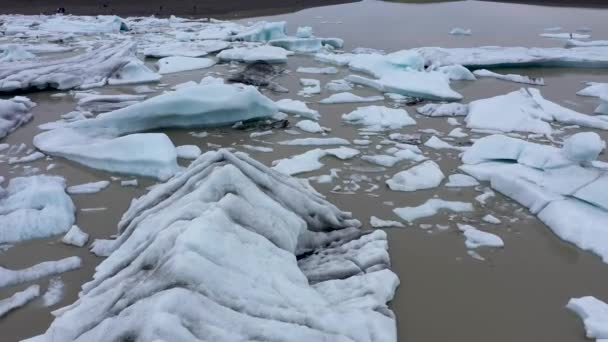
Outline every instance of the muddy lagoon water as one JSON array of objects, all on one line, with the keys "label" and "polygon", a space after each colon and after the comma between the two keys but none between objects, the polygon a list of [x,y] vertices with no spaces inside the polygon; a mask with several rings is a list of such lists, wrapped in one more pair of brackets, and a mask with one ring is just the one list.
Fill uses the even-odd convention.
[{"label": "muddy lagoon water", "polygon": [[[274,128],[269,135],[255,135],[266,128],[237,129],[233,127],[169,129],[154,130],[167,134],[175,146],[196,145],[204,152],[224,147],[245,152],[265,165],[318,148],[326,149],[338,146],[291,146],[279,142],[302,138],[346,138],[361,154],[345,160],[328,156],[321,158],[322,168],[294,175],[299,178],[311,178],[310,184],[331,203],[354,216],[370,229],[370,216],[401,222],[403,227],[382,228],[388,235],[391,268],[401,280],[390,306],[396,316],[398,341],[586,341],[582,320],[565,307],[570,299],[589,295],[608,302],[608,267],[601,257],[562,240],[525,207],[491,188],[488,180],[471,187],[445,187],[448,175],[460,174],[462,147],[466,148],[489,133],[468,129],[463,117],[429,117],[418,114],[416,108],[435,101],[426,100],[413,105],[387,97],[368,103],[318,103],[334,93],[325,88],[329,82],[353,75],[366,75],[339,65],[335,74],[308,74],[295,71],[301,67],[332,67],[315,59],[314,54],[296,54],[275,67],[280,73],[272,80],[290,91],[283,94],[260,87],[261,93],[272,100],[298,99],[320,114],[318,125],[330,129],[325,133],[309,133],[293,126],[302,119],[289,114],[290,128]],[[484,46],[563,47],[567,40],[541,37],[540,33],[573,32],[590,27],[591,40],[608,39],[608,10],[536,6],[470,1],[415,4],[371,1],[315,8],[282,15],[241,19],[238,23],[287,21],[289,33],[309,25],[317,37],[338,37],[344,39],[343,51],[366,48],[390,52],[421,47],[467,48]],[[8,164],[9,157],[26,155],[24,151],[0,158],[0,175],[5,178],[4,187],[12,177],[46,173],[64,177],[68,186],[105,180],[111,185],[97,193],[70,195],[76,207],[76,224],[93,239],[109,239],[118,234],[117,225],[133,199],[143,196],[156,179],[101,171],[58,157],[48,157],[26,163]],[[59,275],[65,286],[59,302],[47,308],[38,298],[0,318],[2,341],[15,341],[44,333],[53,320],[52,311],[75,302],[82,285],[91,280],[102,258],[94,255],[88,249],[62,244],[60,235],[16,243],[0,253],[0,266],[17,270],[45,261],[74,256],[82,258],[82,267]],[[396,144],[389,139],[390,133],[419,134],[423,143],[435,135],[457,149],[437,149],[421,144],[422,154],[436,163],[447,177],[439,186],[411,192],[393,191],[384,183],[395,174],[419,163],[404,159],[392,166],[372,164],[362,156],[380,155]],[[544,79],[545,86],[537,86],[545,99],[578,112],[593,115],[599,98],[576,95],[589,82],[608,82],[608,68],[584,68],[530,66],[489,69],[500,74],[517,74]],[[26,149],[33,149],[33,137],[42,131],[37,126],[55,121],[76,108],[78,99],[65,91],[47,90],[23,93],[34,102],[33,119],[0,141],[12,145],[27,144]],[[369,105],[405,109],[417,124],[396,129],[371,132],[343,121],[342,115]],[[146,95],[149,99],[187,81],[199,82],[203,77],[210,76],[226,79],[243,69],[243,64],[222,62],[207,68],[163,75],[159,83],[149,83]],[[462,95],[461,104],[511,93],[529,85],[480,76],[476,81],[453,80],[449,87]],[[394,213],[392,209],[418,206],[433,198],[471,203],[475,210],[461,213],[445,211],[407,223]],[[555,136],[519,132],[523,140],[560,147],[563,139],[577,132],[596,132],[604,141],[608,136],[605,130],[554,123]],[[457,224],[467,224],[500,237],[505,247],[466,248],[464,235]],[[129,86],[107,86],[90,89],[98,94],[141,94],[141,84]],[[0,299],[38,283],[44,292],[52,276],[0,289]],[[320,93],[300,96],[302,77],[320,81]],[[363,97],[383,95],[377,90],[355,84],[350,92]],[[471,29],[471,35],[449,35],[453,28]],[[138,186],[121,186],[120,181],[138,179]],[[333,173],[328,183],[320,183],[316,177]],[[454,128],[461,128],[465,136],[448,136]],[[500,221],[492,224],[483,219],[488,213]],[[157,59],[146,58],[146,65],[153,69]],[[95,40],[94,34],[70,39]],[[189,160],[179,158],[179,165],[188,167]],[[2,43],[15,42],[8,35]],[[597,160],[608,162],[604,153]]]}]

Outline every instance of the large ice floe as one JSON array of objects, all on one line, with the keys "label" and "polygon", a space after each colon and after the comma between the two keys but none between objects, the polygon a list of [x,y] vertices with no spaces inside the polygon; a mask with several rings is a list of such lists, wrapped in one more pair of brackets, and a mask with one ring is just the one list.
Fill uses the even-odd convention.
[{"label": "large ice floe", "polygon": [[169,138],[164,133],[136,133],[160,128],[215,127],[233,124],[237,122],[271,117],[278,112],[275,103],[259,93],[257,89],[251,86],[216,84],[208,84],[183,88],[176,91],[157,96],[136,104],[110,112],[101,114],[94,118],[75,121],[37,135],[34,139],[34,146],[48,154],[60,156],[93,168],[109,171],[167,179],[179,170],[175,147]]},{"label": "large ice floe", "polygon": [[134,201],[119,223],[119,237],[108,247],[112,252],[97,268],[92,281],[84,285],[78,301],[55,312],[57,317],[45,333],[28,341],[38,341],[195,340],[332,341],[396,341],[396,326],[393,313],[387,306],[400,280],[390,271],[386,235],[383,231],[364,232],[359,229],[360,223],[309,190],[297,180],[273,171],[243,154],[220,151],[203,154],[182,174],[152,189],[149,193]]},{"label": "large ice floe", "polygon": [[31,110],[36,104],[26,97],[21,96],[17,96],[10,99],[0,99],[0,140],[33,118]]},{"label": "large ice floe", "polygon": [[349,82],[370,87],[385,93],[396,93],[402,95],[438,100],[461,100],[462,96],[450,88],[450,75],[438,70],[425,70],[425,64],[423,56],[412,50],[402,50],[384,55],[376,53],[352,54],[334,54],[320,53],[315,56],[317,60],[338,65],[347,65],[352,70],[372,75],[375,79],[365,77],[358,75],[350,75],[345,78]]},{"label": "large ice floe", "polygon": [[608,175],[605,170],[595,168],[592,162],[605,147],[605,143],[594,133],[579,133],[566,140],[562,148],[543,145],[501,135],[492,135],[480,139],[462,155],[462,170],[480,180],[490,181],[491,187],[526,207],[551,229],[560,238],[601,257],[604,262],[608,262],[608,201],[605,190],[608,185]]},{"label": "large ice floe", "polygon": [[[134,58],[134,44],[127,41],[116,44],[110,44],[70,57],[55,59],[28,61],[19,61],[7,63],[0,63],[0,92],[6,92],[36,88],[40,89],[49,88],[62,90],[74,88],[87,88],[106,85],[108,81]],[[144,69],[143,63],[140,68]]]},{"label": "large ice floe", "polygon": [[75,209],[72,201],[65,191],[65,182],[63,178],[56,176],[41,176],[18,177],[11,179],[6,188],[0,187],[0,243],[10,243],[39,238],[49,237],[67,232],[71,227],[75,219],[74,213]]}]

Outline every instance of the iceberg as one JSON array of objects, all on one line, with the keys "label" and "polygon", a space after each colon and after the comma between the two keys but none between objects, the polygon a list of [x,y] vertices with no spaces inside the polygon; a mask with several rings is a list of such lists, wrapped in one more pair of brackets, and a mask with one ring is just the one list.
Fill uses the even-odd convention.
[{"label": "iceberg", "polygon": [[39,176],[20,177],[11,179],[6,189],[0,188],[0,244],[18,242],[32,239],[49,237],[67,232],[74,222],[75,207],[72,201],[65,191],[65,181],[62,177],[38,175]]},{"label": "iceberg", "polygon": [[395,227],[402,228],[404,227],[403,223],[397,221],[389,220],[383,220],[375,216],[371,216],[370,219],[370,225],[374,228],[384,228]]},{"label": "iceberg", "polygon": [[198,146],[194,145],[182,145],[176,147],[176,151],[177,155],[179,158],[188,159],[195,159],[199,157],[202,153],[201,149]]},{"label": "iceberg", "polygon": [[26,97],[20,96],[16,96],[10,99],[0,99],[0,140],[21,126],[30,121],[33,117],[31,110],[36,104]]},{"label": "iceberg", "polygon": [[447,187],[471,187],[479,185],[479,182],[474,178],[470,176],[462,174],[453,174],[448,177],[448,182],[444,185]]},{"label": "iceberg", "polygon": [[344,44],[343,40],[339,38],[324,38],[310,37],[306,38],[294,37],[287,37],[285,38],[275,39],[268,42],[270,45],[280,47],[290,51],[301,53],[313,53],[317,52],[322,49],[326,45],[337,49],[342,48]]},{"label": "iceberg", "polygon": [[322,133],[326,132],[326,129],[321,126],[316,122],[311,120],[302,120],[295,124],[295,128],[296,127],[306,132],[313,133]]},{"label": "iceberg", "polygon": [[279,142],[280,145],[299,146],[306,146],[313,145],[317,146],[328,145],[347,145],[351,143],[347,140],[342,138],[333,137],[335,138],[303,138],[284,141]]},{"label": "iceberg", "polygon": [[287,37],[286,32],[286,27],[287,23],[285,21],[275,22],[260,21],[236,34],[228,37],[228,40],[233,41],[260,42],[267,42],[275,39],[279,39]]},{"label": "iceberg", "polygon": [[129,30],[128,26],[123,19],[117,16],[105,16],[101,15],[96,17],[88,16],[55,16],[43,17],[46,19],[37,28],[42,31],[66,33],[88,34],[111,33],[117,33]]},{"label": "iceberg", "polygon": [[300,83],[303,87],[301,91],[298,92],[298,94],[305,97],[309,97],[313,95],[318,94],[321,92],[321,88],[320,81],[315,79],[302,78],[301,80],[300,78]]},{"label": "iceberg", "polygon": [[411,125],[415,125],[416,121],[409,116],[408,112],[404,109],[397,109],[380,106],[367,106],[365,107],[360,107],[350,113],[342,115],[342,119],[350,124],[361,125],[365,126],[365,130],[376,131],[381,131],[391,129],[399,129]]},{"label": "iceberg", "polygon": [[387,305],[400,281],[389,268],[386,234],[381,230],[365,233],[359,230],[360,223],[321,198],[298,181],[271,170],[243,154],[221,150],[204,154],[179,175],[133,202],[119,224],[119,236],[110,247],[111,254],[97,267],[93,280],[84,285],[78,302],[62,309],[46,332],[29,342],[140,339],[148,341],[205,339],[224,340],[389,341],[397,341],[394,315]]},{"label": "iceberg", "polygon": [[317,67],[298,67],[295,71],[301,73],[322,74],[327,74],[325,75],[333,74],[337,74],[338,70],[334,67],[323,67],[325,68]]},{"label": "iceberg", "polygon": [[429,189],[437,187],[445,177],[439,166],[433,161],[429,160],[421,163],[406,170],[399,172],[385,182],[392,191],[405,191],[410,192],[425,189]]},{"label": "iceberg", "polygon": [[539,35],[544,38],[563,39],[570,39],[568,40],[576,39],[578,40],[583,39],[587,39],[591,38],[591,35],[587,34],[571,33],[543,33]]},{"label": "iceberg", "polygon": [[43,304],[45,307],[49,307],[55,305],[60,302],[63,296],[64,284],[60,277],[54,277],[49,281],[49,285],[46,291],[42,297]]},{"label": "iceberg", "polygon": [[603,94],[608,92],[608,83],[589,82],[585,82],[586,86],[586,87],[578,92],[577,91],[577,95],[584,96],[595,97],[599,97]]},{"label": "iceberg", "polygon": [[83,247],[89,239],[89,234],[84,232],[77,226],[74,224],[62,239],[62,242],[66,244],[75,246],[79,247]]}]

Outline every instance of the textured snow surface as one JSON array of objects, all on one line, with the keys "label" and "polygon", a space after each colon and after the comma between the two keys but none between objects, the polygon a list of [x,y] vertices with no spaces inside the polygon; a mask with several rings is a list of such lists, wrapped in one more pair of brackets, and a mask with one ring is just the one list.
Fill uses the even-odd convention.
[{"label": "textured snow surface", "polygon": [[388,306],[399,280],[389,269],[386,234],[380,230],[365,234],[358,229],[360,223],[310,191],[298,181],[271,170],[241,153],[234,154],[221,150],[201,155],[184,173],[153,189],[149,193],[134,201],[119,223],[119,236],[109,249],[113,252],[97,268],[93,280],[84,285],[78,302],[60,310],[47,332],[30,341],[112,341],[124,339],[147,340],[202,340],[383,341],[397,341],[394,316]]}]

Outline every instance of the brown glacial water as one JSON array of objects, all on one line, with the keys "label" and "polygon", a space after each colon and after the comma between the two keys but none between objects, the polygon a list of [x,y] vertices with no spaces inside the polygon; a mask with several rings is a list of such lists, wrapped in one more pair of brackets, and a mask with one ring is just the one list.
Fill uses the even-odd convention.
[{"label": "brown glacial water", "polygon": [[[483,206],[473,199],[481,193],[473,188],[451,189],[443,187],[411,193],[390,191],[383,182],[395,173],[412,165],[407,160],[385,170],[370,170],[371,164],[357,158],[341,161],[327,157],[321,170],[297,176],[307,177],[329,173],[330,168],[340,168],[339,179],[330,184],[310,183],[341,209],[350,211],[369,228],[369,216],[398,220],[391,210],[396,207],[416,206],[433,197],[472,202],[476,206],[473,213],[460,215],[440,214],[420,220],[405,228],[387,229],[393,268],[402,281],[391,306],[397,315],[399,340],[408,342],[479,341],[554,341],[559,342],[586,341],[580,319],[564,308],[569,298],[590,295],[608,302],[608,266],[597,257],[559,239],[545,226],[523,208],[498,193]],[[432,4],[406,4],[365,1],[359,3],[315,8],[289,14],[244,20],[287,20],[292,31],[299,26],[312,26],[316,35],[342,37],[346,42],[346,50],[361,46],[390,51],[421,46],[465,47],[486,45],[519,46],[561,46],[563,42],[539,37],[545,27],[562,26],[567,32],[583,26],[593,27],[593,39],[608,39],[607,10],[558,8],[468,1]],[[47,309],[37,299],[0,319],[1,341],[15,341],[44,332],[52,320],[50,311],[75,302],[81,285],[91,279],[95,267],[101,260],[86,249],[63,245],[57,237],[20,243],[0,254],[0,265],[11,268],[22,268],[41,262],[76,255],[83,259],[83,268],[60,275],[66,285],[64,297],[57,305]],[[222,128],[216,129],[165,130],[176,145],[196,144],[204,151],[222,146],[244,151],[265,164],[315,148],[278,145],[278,141],[319,135],[304,133],[294,135],[275,129],[273,134],[252,139],[249,131]],[[143,194],[154,180],[139,178],[139,187],[121,187],[117,180],[97,194],[71,196],[77,208],[77,224],[93,238],[107,238],[116,233],[116,225],[132,199]],[[275,80],[290,89],[290,94],[264,93],[273,99],[288,98],[304,100],[321,113],[320,125],[333,129],[327,136],[355,139],[360,137],[357,127],[343,123],[341,115],[366,104],[345,104],[323,105],[316,102],[330,95],[327,90],[306,100],[297,95],[299,78],[318,78],[324,86],[331,79],[340,79],[351,73],[343,68],[338,75],[314,75],[295,73],[298,66],[324,66],[307,56],[290,57],[285,68],[288,72]],[[608,71],[595,69],[527,68],[496,70],[502,73],[515,73],[544,78],[547,85],[540,88],[546,98],[583,113],[592,113],[598,100],[575,96],[583,81],[608,82]],[[40,124],[56,120],[77,106],[71,95],[58,99],[49,91],[27,94],[38,105],[34,110],[35,119],[1,141],[12,144],[25,143],[30,147]],[[0,174],[8,179],[30,172],[26,167],[39,167],[43,173],[62,175],[72,185],[115,177],[134,178],[90,169],[59,158],[12,166],[0,162]],[[465,222],[498,235],[505,241],[505,249],[481,249],[477,252],[487,260],[481,262],[469,256],[455,222]],[[464,102],[498,95],[519,89],[523,85],[490,79],[481,79],[474,82],[453,82],[453,88],[464,95]],[[217,65],[209,69],[164,76],[162,82],[168,86],[156,88],[157,94],[173,85],[192,80],[196,81],[213,72],[226,78],[234,68],[228,65]],[[453,128],[442,118],[427,118],[416,115],[414,107],[405,107],[418,124],[396,131],[403,133],[414,133],[421,129],[435,129],[445,134]],[[456,151],[423,149],[425,154],[438,163],[446,175],[457,173],[460,162]],[[369,146],[351,146],[366,154],[380,154],[387,146],[378,147],[388,132],[372,137]],[[362,187],[354,193],[331,192],[335,185],[348,187],[352,178]],[[471,37],[452,37],[447,32],[453,27],[472,28]],[[133,87],[109,87],[96,90],[102,93],[134,93]],[[242,145],[271,146],[275,150],[269,153],[246,150]],[[502,224],[490,225],[480,220],[487,213],[502,219]],[[28,285],[0,289],[0,298],[5,298]],[[378,95],[374,90],[356,87],[352,93],[363,96]],[[473,134],[450,142],[466,144],[480,135]],[[189,132],[209,132],[206,138],[195,138]],[[38,282],[44,292],[49,281],[46,277]],[[84,212],[80,209],[105,207],[104,211]],[[44,172],[49,163],[57,163],[57,168]],[[390,100],[371,104],[395,105]],[[437,229],[436,225],[449,225],[448,229]],[[374,183],[380,188],[368,192]],[[299,120],[290,116],[292,124]],[[599,132],[605,140],[608,134]]]}]

